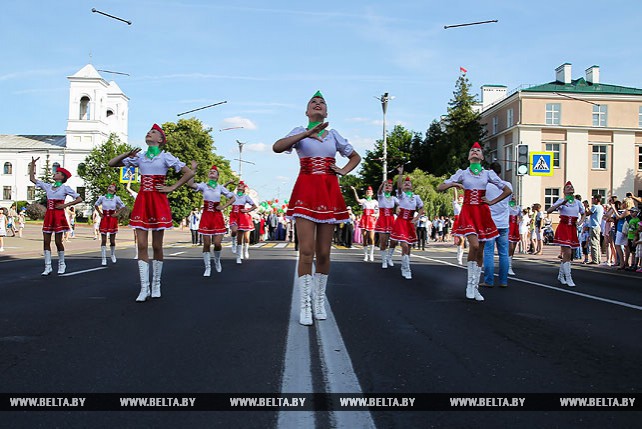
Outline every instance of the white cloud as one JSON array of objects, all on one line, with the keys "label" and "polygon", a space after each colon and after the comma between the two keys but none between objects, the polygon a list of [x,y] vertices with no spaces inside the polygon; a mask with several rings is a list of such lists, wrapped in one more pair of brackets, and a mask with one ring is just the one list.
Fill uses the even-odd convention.
[{"label": "white cloud", "polygon": [[266,144],[262,143],[256,143],[254,144],[247,144],[243,147],[249,152],[263,152],[267,151],[268,147]]},{"label": "white cloud", "polygon": [[[362,149],[373,150],[375,145],[376,139],[368,137],[362,137],[357,135],[352,137],[348,138],[349,143],[359,152],[364,152]],[[362,155],[364,154],[360,153]]]},{"label": "white cloud", "polygon": [[220,129],[235,127],[242,127],[245,129],[255,130],[258,127],[249,119],[238,116],[227,118],[222,120]]}]

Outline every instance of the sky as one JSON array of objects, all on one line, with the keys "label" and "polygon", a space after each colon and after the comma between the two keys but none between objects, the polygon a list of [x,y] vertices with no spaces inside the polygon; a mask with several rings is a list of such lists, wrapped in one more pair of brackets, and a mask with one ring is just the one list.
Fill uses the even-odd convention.
[{"label": "sky", "polygon": [[[67,78],[91,62],[97,69],[125,72],[131,76],[101,73],[106,80],[114,80],[129,98],[129,144],[144,146],[144,136],[151,125],[193,116],[211,128],[217,153],[230,160],[233,169],[238,170],[238,140],[244,142],[243,159],[255,164],[243,164],[243,178],[263,199],[288,199],[299,169],[296,154],[274,154],[270,146],[297,126],[307,125],[306,102],[319,89],[327,100],[330,126],[346,137],[362,157],[383,135],[380,97],[385,91],[396,98],[389,102],[386,119],[388,131],[396,124],[424,134],[431,122],[445,113],[462,66],[476,95],[484,84],[503,84],[509,88],[554,81],[554,69],[567,61],[573,65],[573,78],[583,77],[585,68],[599,64],[602,83],[642,88],[642,50],[636,29],[642,21],[642,3],[613,0],[599,9],[584,1],[541,1],[537,3],[514,1],[328,1],[309,4],[291,1],[136,0],[50,1],[23,0],[4,3],[0,21],[0,39],[3,43],[0,65],[0,134],[65,134],[70,89]],[[443,26],[496,19],[498,23],[447,29]],[[131,25],[91,12],[92,8],[132,21]],[[179,117],[178,113],[223,101],[227,103]],[[338,155],[339,167],[348,161]]]}]

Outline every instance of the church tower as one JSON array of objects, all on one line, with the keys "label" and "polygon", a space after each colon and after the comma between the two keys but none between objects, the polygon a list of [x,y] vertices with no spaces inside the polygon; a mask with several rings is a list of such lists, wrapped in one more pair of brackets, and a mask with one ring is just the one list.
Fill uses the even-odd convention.
[{"label": "church tower", "polygon": [[70,84],[70,90],[68,123],[66,131],[66,146],[68,150],[74,150],[87,151],[107,141],[111,133],[117,134],[121,141],[128,142],[128,98],[114,81],[107,82],[90,63],[83,68],[73,75],[68,77]]}]

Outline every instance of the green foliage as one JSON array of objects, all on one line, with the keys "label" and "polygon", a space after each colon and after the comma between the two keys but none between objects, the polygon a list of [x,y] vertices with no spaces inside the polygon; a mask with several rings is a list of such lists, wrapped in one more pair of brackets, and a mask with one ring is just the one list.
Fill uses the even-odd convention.
[{"label": "green foliage", "polygon": [[[403,163],[410,161],[412,157],[412,142],[414,133],[406,129],[401,125],[397,125],[387,136],[388,178],[394,172],[397,166]],[[383,177],[383,140],[377,140],[374,150],[366,152],[360,172],[361,179],[364,186],[371,185],[373,189],[377,188]]]},{"label": "green foliage", "polygon": [[353,208],[353,212],[360,213],[361,209],[359,205],[356,201],[354,197],[354,193],[351,188],[353,185],[359,192],[363,188],[365,194],[365,188],[368,187],[363,185],[363,181],[355,175],[348,175],[340,178],[340,184],[342,193],[347,206],[351,206]]},{"label": "green foliage", "polygon": [[[120,141],[116,134],[112,134],[106,142],[94,148],[85,159],[85,161],[78,166],[78,176],[84,180],[86,188],[86,203],[93,207],[98,197],[105,194],[109,184],[114,183],[118,184],[117,194],[130,208],[133,204],[133,200],[130,196],[119,183],[120,175],[120,169],[109,167],[108,162],[113,158],[120,154],[131,151],[133,147]],[[132,189],[139,185],[133,184]]]},{"label": "green foliage", "polygon": [[[419,169],[415,169],[412,173],[408,174],[412,180],[413,186],[413,192],[420,196],[424,203],[424,209],[427,216],[432,219],[435,216],[447,215],[452,217],[453,213],[452,203],[453,194],[448,192],[445,193],[436,191],[437,186],[445,180],[445,177],[439,177],[426,173]],[[393,178],[396,182],[397,177]]]},{"label": "green foliage", "polygon": [[[167,122],[162,125],[167,137],[167,143],[164,150],[170,152],[180,160],[186,163],[188,168],[191,168],[191,160],[196,161],[198,165],[196,173],[195,182],[206,182],[208,173],[213,163],[217,166],[220,175],[218,183],[225,183],[234,177],[228,161],[215,153],[214,141],[210,135],[212,128],[204,128],[202,122],[194,117],[188,119],[180,119],[177,123]],[[189,215],[191,208],[202,206],[202,195],[187,186],[183,186],[168,195],[173,219],[176,224]],[[168,172],[168,185],[174,183],[181,177],[182,173],[176,173],[173,169]]]}]

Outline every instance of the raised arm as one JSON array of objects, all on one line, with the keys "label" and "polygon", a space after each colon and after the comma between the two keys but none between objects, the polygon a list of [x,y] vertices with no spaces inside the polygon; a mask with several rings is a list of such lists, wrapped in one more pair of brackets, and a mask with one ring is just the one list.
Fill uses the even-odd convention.
[{"label": "raised arm", "polygon": [[32,161],[29,165],[30,168],[29,169],[30,181],[35,184],[36,182],[35,172],[36,166],[36,161],[40,158],[33,158],[32,156]]},{"label": "raised arm", "polygon": [[197,189],[197,186],[194,181],[196,169],[197,169],[197,162],[193,160],[191,162],[191,170],[195,173],[189,179],[186,184],[187,184],[187,186],[195,190]]},{"label": "raised arm", "polygon": [[121,154],[111,159],[108,164],[111,167],[120,167],[124,166],[123,162],[122,162],[125,158],[130,157],[135,157],[141,150],[141,148],[136,148],[129,152]]},{"label": "raised arm", "polygon": [[351,186],[351,190],[352,189],[355,196],[355,198],[357,202],[361,203],[361,199],[359,197],[355,187],[353,186]]}]

